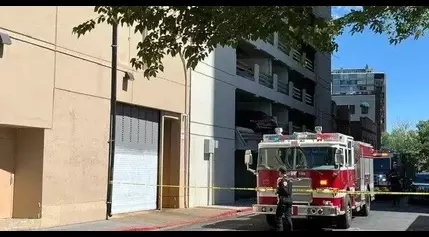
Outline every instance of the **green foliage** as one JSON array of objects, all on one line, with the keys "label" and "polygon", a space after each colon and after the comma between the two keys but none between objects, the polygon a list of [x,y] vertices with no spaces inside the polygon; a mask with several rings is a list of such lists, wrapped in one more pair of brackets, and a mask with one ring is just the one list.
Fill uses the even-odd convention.
[{"label": "green foliage", "polygon": [[425,34],[429,26],[429,6],[362,6],[362,10],[353,10],[348,14],[338,19],[336,23],[344,27],[351,27],[351,34],[364,32],[365,27],[369,27],[373,31],[380,34],[383,33],[388,36],[390,44],[397,44],[411,37],[417,39]]},{"label": "green foliage", "polygon": [[409,123],[404,122],[398,124],[392,129],[391,133],[387,133],[382,134],[382,146],[386,146],[392,148],[397,151],[408,155],[408,161],[416,167],[420,167],[420,169],[425,170],[429,170],[429,120],[424,120],[426,121],[421,121],[417,124],[416,129],[412,129]]},{"label": "green foliage", "polygon": [[288,47],[299,48],[303,42],[311,44],[320,51],[331,52],[338,48],[333,38],[340,32],[341,26],[332,21],[314,17],[312,6],[179,6],[98,6],[93,9],[99,16],[95,19],[91,19],[73,28],[73,32],[79,37],[93,30],[98,24],[107,23],[111,25],[117,24],[134,28],[134,31],[146,36],[137,46],[138,53],[130,62],[135,69],[144,69],[145,77],[155,76],[159,71],[163,71],[162,59],[167,55],[173,56],[180,55],[184,59],[186,68],[195,68],[199,61],[203,60],[217,45],[236,47],[241,40],[256,40],[260,39],[266,41],[276,32],[281,32],[281,37]]},{"label": "green foliage", "polygon": [[419,121],[419,122],[416,127],[417,127],[418,139],[420,146],[420,156],[422,159],[421,165],[423,170],[429,170],[429,120],[425,120],[423,121]]}]

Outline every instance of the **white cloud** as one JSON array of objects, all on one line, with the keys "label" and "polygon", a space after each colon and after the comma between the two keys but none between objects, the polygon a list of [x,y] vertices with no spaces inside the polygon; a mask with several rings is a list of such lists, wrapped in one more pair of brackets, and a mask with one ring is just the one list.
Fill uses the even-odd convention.
[{"label": "white cloud", "polygon": [[362,6],[332,6],[332,17],[335,19],[344,16],[346,14],[347,14],[352,10],[361,10],[362,8]]}]

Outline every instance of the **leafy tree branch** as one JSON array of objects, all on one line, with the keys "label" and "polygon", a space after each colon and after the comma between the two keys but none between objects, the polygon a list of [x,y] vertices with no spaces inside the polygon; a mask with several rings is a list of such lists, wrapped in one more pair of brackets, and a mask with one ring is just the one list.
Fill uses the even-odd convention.
[{"label": "leafy tree branch", "polygon": [[73,32],[79,37],[95,29],[98,24],[106,23],[111,25],[116,23],[134,28],[134,32],[142,34],[146,31],[145,37],[137,46],[137,55],[131,59],[132,66],[138,70],[144,69],[145,77],[154,77],[160,71],[164,71],[163,58],[168,55],[173,57],[181,53],[185,60],[186,68],[195,68],[199,62],[203,60],[218,46],[226,46],[235,47],[243,40],[256,40],[260,39],[266,41],[276,32],[281,32],[281,36],[287,47],[298,48],[304,43],[313,45],[318,51],[331,52],[337,49],[337,45],[334,40],[341,27],[333,21],[314,16],[313,7],[308,6],[180,6],[98,6],[93,9],[98,14],[98,18],[89,20],[73,28]]}]

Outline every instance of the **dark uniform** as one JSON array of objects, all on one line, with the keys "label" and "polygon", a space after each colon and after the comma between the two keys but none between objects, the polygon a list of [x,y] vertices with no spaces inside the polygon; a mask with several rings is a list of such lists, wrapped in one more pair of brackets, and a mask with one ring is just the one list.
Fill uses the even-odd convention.
[{"label": "dark uniform", "polygon": [[[401,192],[401,185],[399,173],[395,170],[392,170],[389,174],[388,176],[390,184],[390,190],[393,192]],[[400,196],[398,195],[392,195],[393,201],[393,205],[394,207],[398,207],[400,203]]]},{"label": "dark uniform", "polygon": [[278,197],[278,202],[276,210],[276,215],[277,231],[293,231],[292,217],[291,219],[292,213],[292,183],[286,180],[286,174],[285,176],[286,170],[284,169],[279,169],[279,171],[283,176],[279,179],[277,191]]}]

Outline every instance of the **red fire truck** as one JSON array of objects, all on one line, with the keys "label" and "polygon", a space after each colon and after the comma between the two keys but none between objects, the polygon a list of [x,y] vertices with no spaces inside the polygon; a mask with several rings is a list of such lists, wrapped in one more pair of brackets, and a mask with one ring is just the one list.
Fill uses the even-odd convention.
[{"label": "red fire truck", "polygon": [[283,136],[281,127],[276,129],[276,134],[264,135],[258,146],[257,170],[250,169],[253,158],[250,150],[245,152],[245,160],[248,170],[254,173],[257,178],[257,204],[252,206],[254,213],[265,214],[268,224],[275,225],[275,215],[277,200],[276,192],[277,180],[279,176],[277,169],[281,166],[288,168],[288,176],[294,187],[292,214],[294,218],[305,218],[309,219],[328,218],[334,218],[338,229],[346,229],[350,227],[353,213],[367,216],[370,211],[370,204],[375,196],[367,194],[348,194],[344,191],[373,191],[374,187],[373,162],[372,157],[374,150],[370,144],[354,141],[353,137],[338,133],[322,133],[322,127],[316,127],[316,133],[301,132]]}]

